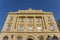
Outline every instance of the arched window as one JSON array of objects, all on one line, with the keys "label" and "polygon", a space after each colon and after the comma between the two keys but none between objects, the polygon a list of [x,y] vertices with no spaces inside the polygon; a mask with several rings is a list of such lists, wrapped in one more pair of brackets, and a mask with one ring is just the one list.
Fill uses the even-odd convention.
[{"label": "arched window", "polygon": [[48,35],[49,36],[45,39],[48,40],[52,40],[52,37]]},{"label": "arched window", "polygon": [[29,40],[33,40],[33,38],[34,37],[30,36],[26,39]]},{"label": "arched window", "polygon": [[2,39],[4,40],[8,40],[8,36],[6,36]]},{"label": "arched window", "polygon": [[28,38],[27,40],[34,40],[32,38]]},{"label": "arched window", "polygon": [[44,37],[42,35],[38,37],[39,39],[40,40],[44,40]]},{"label": "arched window", "polygon": [[17,37],[17,40],[22,40],[22,37]]},{"label": "arched window", "polygon": [[58,37],[57,36],[53,36],[53,39],[51,40],[58,40]]}]

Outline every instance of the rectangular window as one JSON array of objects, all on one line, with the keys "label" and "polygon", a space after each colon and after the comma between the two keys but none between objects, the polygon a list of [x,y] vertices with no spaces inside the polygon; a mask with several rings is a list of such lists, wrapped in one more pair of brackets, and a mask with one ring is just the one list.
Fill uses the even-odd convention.
[{"label": "rectangular window", "polygon": [[52,18],[48,17],[48,21],[51,21],[51,19]]},{"label": "rectangular window", "polygon": [[13,17],[10,17],[10,21],[13,21]]},{"label": "rectangular window", "polygon": [[24,18],[20,18],[20,22],[24,22]]},{"label": "rectangular window", "polygon": [[22,40],[22,38],[18,37],[18,40]]},{"label": "rectangular window", "polygon": [[51,31],[54,31],[54,27],[55,26],[51,25],[50,26]]},{"label": "rectangular window", "polygon": [[7,30],[8,32],[11,28],[11,25],[8,25]]},{"label": "rectangular window", "polygon": [[36,18],[37,22],[40,22],[41,20],[41,18]]},{"label": "rectangular window", "polygon": [[23,31],[24,29],[23,25],[22,27],[21,25],[19,28],[19,31]]},{"label": "rectangular window", "polygon": [[33,27],[31,26],[29,26],[28,29],[30,31],[32,31]]},{"label": "rectangular window", "polygon": [[42,29],[39,25],[37,28],[38,33],[39,32],[43,31],[42,30]]},{"label": "rectangular window", "polygon": [[31,22],[32,22],[33,18],[28,18],[28,21]]}]

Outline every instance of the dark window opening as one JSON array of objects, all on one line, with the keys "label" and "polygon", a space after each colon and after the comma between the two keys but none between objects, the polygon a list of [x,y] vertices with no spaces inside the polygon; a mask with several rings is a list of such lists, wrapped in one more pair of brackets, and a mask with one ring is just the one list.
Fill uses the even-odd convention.
[{"label": "dark window opening", "polygon": [[30,40],[34,40],[31,38],[27,39]]}]

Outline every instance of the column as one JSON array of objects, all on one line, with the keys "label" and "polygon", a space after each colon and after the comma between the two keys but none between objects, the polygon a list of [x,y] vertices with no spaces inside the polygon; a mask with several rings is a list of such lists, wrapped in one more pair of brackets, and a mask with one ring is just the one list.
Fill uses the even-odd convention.
[{"label": "column", "polygon": [[42,17],[42,23],[43,31],[45,31],[46,27],[45,20],[43,16]]}]

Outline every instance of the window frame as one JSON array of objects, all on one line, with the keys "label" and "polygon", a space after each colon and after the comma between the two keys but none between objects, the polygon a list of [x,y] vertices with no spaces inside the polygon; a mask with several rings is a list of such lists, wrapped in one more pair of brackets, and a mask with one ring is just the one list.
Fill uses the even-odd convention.
[{"label": "window frame", "polygon": [[54,31],[54,25],[51,24],[50,26],[50,30],[53,31]]},{"label": "window frame", "polygon": [[51,17],[48,17],[48,21],[51,21]]},{"label": "window frame", "polygon": [[24,26],[19,26],[19,31],[24,31]]},{"label": "window frame", "polygon": [[36,18],[36,21],[39,22],[41,21],[41,18]]},{"label": "window frame", "polygon": [[28,31],[32,31],[33,30],[33,26],[29,26],[28,29]]},{"label": "window frame", "polygon": [[19,18],[20,23],[21,22],[24,22],[24,18]]},{"label": "window frame", "polygon": [[28,18],[28,22],[32,22],[33,20],[33,18]]},{"label": "window frame", "polygon": [[11,15],[10,20],[11,21],[13,21],[13,17]]},{"label": "window frame", "polygon": [[42,31],[42,27],[41,26],[37,26],[37,31],[40,32]]},{"label": "window frame", "polygon": [[11,25],[9,24],[7,27],[7,31],[9,31],[11,29]]}]

